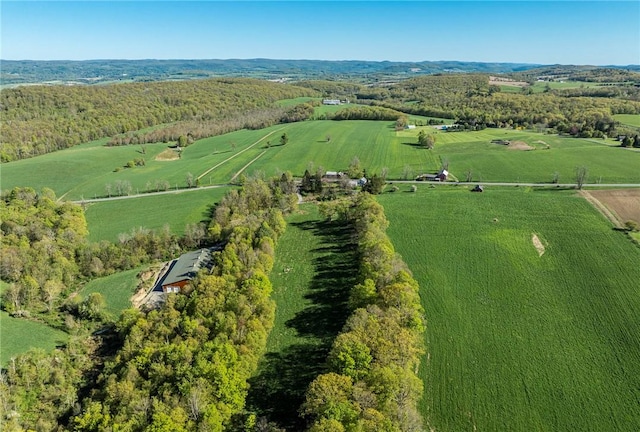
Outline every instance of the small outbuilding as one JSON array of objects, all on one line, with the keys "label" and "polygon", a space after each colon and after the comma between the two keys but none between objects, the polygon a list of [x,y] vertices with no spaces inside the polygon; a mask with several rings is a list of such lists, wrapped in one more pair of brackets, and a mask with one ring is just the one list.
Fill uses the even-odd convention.
[{"label": "small outbuilding", "polygon": [[448,177],[449,174],[448,170],[444,169],[441,169],[436,176],[436,179],[439,181],[446,181]]},{"label": "small outbuilding", "polygon": [[470,190],[473,192],[483,192],[483,190],[484,190],[482,185],[477,185],[472,189]]}]

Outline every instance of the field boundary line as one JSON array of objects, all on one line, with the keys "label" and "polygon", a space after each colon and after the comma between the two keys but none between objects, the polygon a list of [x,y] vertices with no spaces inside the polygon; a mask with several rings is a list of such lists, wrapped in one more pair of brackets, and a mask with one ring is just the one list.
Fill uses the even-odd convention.
[{"label": "field boundary line", "polygon": [[266,150],[265,150],[244,166],[238,171],[236,172],[230,180],[229,183],[233,183],[234,180],[245,170],[253,163],[261,157],[268,151]]},{"label": "field boundary line", "polygon": [[601,202],[587,191],[586,190],[582,190],[578,193],[583,197],[607,219],[617,228],[621,228],[622,224],[615,214],[610,210]]},{"label": "field boundary line", "polygon": [[273,134],[280,131],[284,129],[284,127],[279,129],[275,130],[264,136],[246,148],[233,155],[210,168],[203,173],[197,177],[198,180],[208,174],[215,169],[232,159],[238,156],[248,150],[252,148],[259,143]]}]

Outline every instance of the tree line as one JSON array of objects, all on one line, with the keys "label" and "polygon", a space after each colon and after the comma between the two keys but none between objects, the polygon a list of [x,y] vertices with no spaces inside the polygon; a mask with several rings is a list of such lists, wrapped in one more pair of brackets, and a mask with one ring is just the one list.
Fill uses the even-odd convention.
[{"label": "tree line", "polygon": [[607,90],[607,95],[621,97],[591,97],[596,90],[585,89],[556,91],[534,94],[501,93],[498,86],[490,86],[487,75],[471,74],[465,75],[424,76],[409,79],[388,87],[375,89],[380,95],[366,102],[359,97],[359,102],[385,107],[411,114],[455,119],[456,123],[467,129],[480,129],[488,127],[503,127],[548,128],[560,133],[583,137],[596,137],[615,136],[618,124],[613,118],[613,114],[640,114],[640,101],[634,100],[636,92],[630,92],[630,87],[613,87]]},{"label": "tree line", "polygon": [[327,360],[329,371],[317,377],[310,385],[300,411],[309,421],[309,431],[423,431],[422,419],[416,407],[423,390],[423,384],[416,374],[424,347],[425,319],[418,292],[419,288],[405,264],[397,254],[385,232],[388,225],[382,206],[368,193],[362,193],[347,202],[321,204],[321,209],[327,216],[345,218],[355,227],[359,258],[359,283],[352,289],[349,302],[353,311],[342,332],[335,340]]},{"label": "tree line", "polygon": [[161,142],[176,142],[184,148],[196,140],[224,134],[242,129],[250,129],[254,130],[261,129],[277,124],[296,122],[306,120],[313,116],[314,108],[310,103],[303,103],[288,107],[273,107],[251,110],[213,121],[192,120],[176,122],[168,125],[163,125],[147,131],[138,131],[115,135],[108,141],[107,146],[115,146],[154,143]]},{"label": "tree line", "polygon": [[305,88],[252,79],[228,78],[173,82],[130,83],[101,86],[32,86],[4,89],[0,93],[0,110],[3,120],[0,129],[2,140],[1,161],[6,162],[52,152],[97,139],[140,130],[148,127],[184,121],[190,121],[200,124],[223,122],[237,115],[253,111],[269,110],[277,100],[318,95],[314,91]]}]

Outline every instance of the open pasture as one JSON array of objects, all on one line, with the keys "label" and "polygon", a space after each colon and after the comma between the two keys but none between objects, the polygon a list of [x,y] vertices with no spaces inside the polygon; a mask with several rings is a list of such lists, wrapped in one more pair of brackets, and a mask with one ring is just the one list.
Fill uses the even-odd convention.
[{"label": "open pasture", "polygon": [[[227,183],[236,171],[255,156],[264,143],[259,143],[248,151],[243,151],[272,132],[278,132],[282,125],[257,131],[244,130],[220,136],[200,140],[184,149],[180,158],[172,161],[156,160],[156,156],[168,148],[168,144],[161,143],[144,145],[146,154],[142,154],[142,147],[138,145],[115,147],[104,147],[105,140],[89,143],[69,149],[3,165],[2,172],[2,189],[6,190],[17,186],[29,186],[39,190],[45,187],[53,189],[58,196],[63,196],[67,199],[77,200],[108,196],[107,185],[111,185],[113,195],[117,182],[130,182],[132,194],[155,191],[164,187],[157,182],[167,182],[170,189],[186,187],[186,178],[189,173],[193,175],[194,179],[214,166],[222,163],[219,168],[200,178],[200,185]],[[122,168],[126,163],[137,158],[145,158],[145,166],[130,168]],[[275,142],[277,133],[270,138]]]},{"label": "open pasture", "polygon": [[635,127],[640,128],[640,114],[618,114],[613,116],[616,121],[618,121],[623,124]]},{"label": "open pasture", "polygon": [[224,187],[219,188],[205,189],[180,193],[161,195],[144,195],[135,198],[111,201],[104,201],[87,204],[85,214],[89,232],[88,240],[95,241],[107,240],[112,241],[117,241],[118,234],[131,232],[131,230],[141,227],[156,230],[168,225],[172,233],[182,235],[187,224],[208,220],[212,206],[220,200],[230,188]]},{"label": "open pasture", "polygon": [[[386,167],[389,179],[400,179],[438,170],[444,161],[449,163],[449,170],[457,179],[464,180],[469,170],[473,181],[532,182],[551,182],[556,172],[561,183],[574,181],[576,166],[588,167],[588,183],[640,183],[640,153],[614,147],[607,141],[567,138],[524,131],[492,129],[474,132],[442,132],[428,126],[395,132],[394,122],[374,121],[305,121],[253,131],[244,130],[197,141],[185,149],[179,159],[171,161],[155,160],[155,156],[167,149],[167,144],[146,145],[144,156],[139,145],[108,148],[95,142],[58,152],[3,165],[2,186],[4,190],[17,186],[50,187],[60,196],[76,200],[107,196],[110,188],[113,195],[118,182],[129,182],[133,194],[163,189],[162,183],[173,189],[186,187],[189,173],[203,185],[229,183],[240,170],[249,175],[259,169],[269,176],[287,170],[300,177],[306,168],[345,171],[354,157],[358,157],[362,166],[370,173],[379,173]],[[417,135],[421,129],[436,134],[435,149],[429,150],[417,147]],[[536,150],[515,151],[507,146],[490,143],[496,139],[520,141]],[[140,156],[145,158],[146,166],[113,170]],[[285,146],[280,145],[279,138],[285,131],[290,139]]]},{"label": "open pasture", "polygon": [[[637,431],[640,427],[640,312],[640,250],[616,231],[589,203],[573,191],[533,190],[526,188],[488,188],[482,193],[472,193],[465,187],[433,189],[420,185],[417,193],[397,192],[379,197],[390,223],[388,234],[419,282],[427,320],[427,353],[422,362],[421,374],[426,386],[421,408],[428,427],[439,431],[481,430],[550,431],[598,430]],[[543,248],[542,256],[534,243],[534,234]]]},{"label": "open pasture", "polygon": [[[616,147],[603,140],[589,140],[554,136],[524,131],[497,129],[486,129],[478,132],[436,132],[436,144],[434,150],[439,159],[449,161],[449,171],[462,181],[466,178],[466,172],[471,171],[472,181],[503,182],[532,182],[543,183],[550,182],[557,171],[559,183],[570,183],[575,181],[575,171],[578,166],[587,167],[588,173],[587,183],[640,183],[640,154]],[[535,149],[533,150],[515,150],[507,146],[490,142],[496,139],[500,140],[519,141]]]},{"label": "open pasture", "polygon": [[0,367],[6,367],[11,358],[28,350],[34,348],[39,348],[49,351],[66,342],[68,338],[67,334],[59,330],[54,329],[46,324],[19,318],[14,318],[4,311],[0,311]]},{"label": "open pasture", "polygon": [[106,311],[112,319],[116,319],[124,309],[132,307],[130,299],[133,295],[138,283],[137,274],[141,271],[143,267],[121,272],[111,275],[93,280],[86,284],[79,293],[82,298],[86,298],[93,293],[100,293],[106,301]]}]

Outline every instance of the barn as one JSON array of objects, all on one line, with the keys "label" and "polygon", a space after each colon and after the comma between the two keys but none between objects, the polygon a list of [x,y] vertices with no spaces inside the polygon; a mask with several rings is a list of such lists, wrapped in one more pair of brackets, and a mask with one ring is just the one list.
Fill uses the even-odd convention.
[{"label": "barn", "polygon": [[440,181],[446,181],[448,178],[449,173],[448,170],[444,169],[441,169],[436,176],[436,179]]},{"label": "barn", "polygon": [[171,262],[167,271],[155,286],[153,291],[161,291],[165,293],[179,292],[194,278],[198,271],[205,268],[210,269],[212,265],[211,250],[207,249],[201,249],[186,253]]}]

